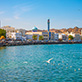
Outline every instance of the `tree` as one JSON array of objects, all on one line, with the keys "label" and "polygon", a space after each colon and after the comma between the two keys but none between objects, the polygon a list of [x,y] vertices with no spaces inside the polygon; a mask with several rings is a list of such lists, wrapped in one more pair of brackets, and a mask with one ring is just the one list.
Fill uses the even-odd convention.
[{"label": "tree", "polygon": [[3,36],[1,36],[0,39],[5,39],[5,37]]},{"label": "tree", "polygon": [[81,39],[82,41],[82,36]]},{"label": "tree", "polygon": [[43,40],[44,39],[43,36],[39,36],[39,40]]},{"label": "tree", "polygon": [[68,36],[69,40],[72,40],[74,38],[72,37],[74,36],[70,35]]},{"label": "tree", "polygon": [[32,36],[33,40],[37,40],[37,35],[34,35]]},{"label": "tree", "polygon": [[6,37],[6,30],[0,29],[0,38],[2,36]]}]

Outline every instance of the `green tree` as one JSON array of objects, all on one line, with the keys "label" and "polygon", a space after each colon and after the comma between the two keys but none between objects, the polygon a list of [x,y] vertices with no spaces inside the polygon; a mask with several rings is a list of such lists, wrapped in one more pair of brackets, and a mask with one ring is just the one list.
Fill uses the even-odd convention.
[{"label": "green tree", "polygon": [[68,36],[69,40],[72,40],[74,38],[72,37],[74,36],[70,35]]},{"label": "green tree", "polygon": [[33,40],[37,40],[37,35],[34,35],[32,36]]},{"label": "green tree", "polygon": [[39,35],[39,40],[43,40],[44,39],[42,35],[40,37]]},{"label": "green tree", "polygon": [[0,29],[0,38],[2,36],[6,37],[6,30]]},{"label": "green tree", "polygon": [[81,39],[82,41],[82,36]]}]

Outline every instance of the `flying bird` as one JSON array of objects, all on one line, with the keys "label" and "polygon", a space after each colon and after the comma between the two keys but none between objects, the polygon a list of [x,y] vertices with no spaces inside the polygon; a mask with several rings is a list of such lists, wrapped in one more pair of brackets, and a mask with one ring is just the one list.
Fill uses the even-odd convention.
[{"label": "flying bird", "polygon": [[50,63],[50,61],[54,58],[52,58],[47,61],[45,62]]},{"label": "flying bird", "polygon": [[26,61],[24,62],[22,63],[29,63]]}]

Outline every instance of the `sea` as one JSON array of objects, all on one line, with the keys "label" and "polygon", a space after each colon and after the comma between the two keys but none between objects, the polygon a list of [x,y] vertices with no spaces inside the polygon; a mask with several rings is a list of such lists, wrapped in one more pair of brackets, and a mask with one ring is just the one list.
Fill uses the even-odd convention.
[{"label": "sea", "polygon": [[17,46],[12,46],[0,47],[0,82],[82,82],[82,44],[54,44],[50,45],[33,45]]}]

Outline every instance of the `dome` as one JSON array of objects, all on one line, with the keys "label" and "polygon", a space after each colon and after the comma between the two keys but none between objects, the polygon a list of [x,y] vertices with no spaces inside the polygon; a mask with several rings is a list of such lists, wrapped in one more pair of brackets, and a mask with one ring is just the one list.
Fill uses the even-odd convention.
[{"label": "dome", "polygon": [[38,28],[37,30],[37,27],[34,27],[32,28],[33,32],[37,32]]}]

